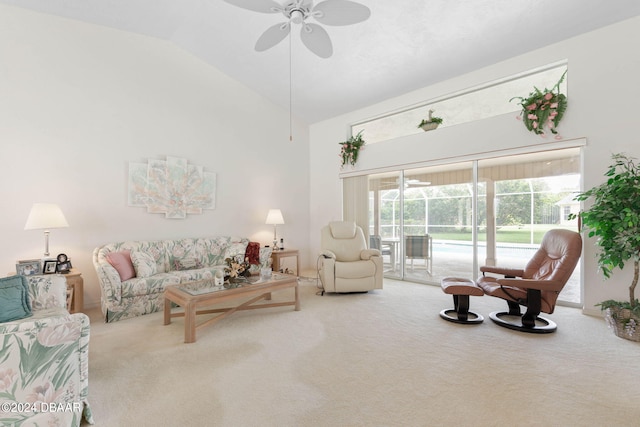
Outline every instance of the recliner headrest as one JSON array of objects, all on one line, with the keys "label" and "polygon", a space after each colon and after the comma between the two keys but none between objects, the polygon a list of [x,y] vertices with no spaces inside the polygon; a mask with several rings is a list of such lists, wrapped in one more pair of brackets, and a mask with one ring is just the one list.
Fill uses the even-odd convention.
[{"label": "recliner headrest", "polygon": [[355,237],[356,233],[356,226],[355,222],[339,221],[331,222],[330,221],[329,226],[332,236],[337,239],[351,239]]}]

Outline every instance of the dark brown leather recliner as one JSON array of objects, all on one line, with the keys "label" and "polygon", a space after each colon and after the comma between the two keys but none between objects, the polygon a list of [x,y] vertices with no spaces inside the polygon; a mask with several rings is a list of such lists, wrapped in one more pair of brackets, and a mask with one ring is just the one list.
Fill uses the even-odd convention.
[{"label": "dark brown leather recliner", "polygon": [[[552,314],[559,294],[567,282],[579,260],[582,248],[582,240],[580,234],[566,229],[554,229],[549,231],[544,235],[539,249],[523,269],[502,268],[493,266],[484,266],[479,269],[484,275],[477,280],[477,285],[482,288],[486,295],[493,296],[506,300],[509,308],[509,312],[492,312],[489,317],[498,325],[521,331],[537,333],[548,333],[556,331],[557,325],[552,321],[538,316],[541,312]],[[527,306],[527,310],[523,315],[519,306]],[[502,278],[487,275],[487,273],[501,275]]]}]

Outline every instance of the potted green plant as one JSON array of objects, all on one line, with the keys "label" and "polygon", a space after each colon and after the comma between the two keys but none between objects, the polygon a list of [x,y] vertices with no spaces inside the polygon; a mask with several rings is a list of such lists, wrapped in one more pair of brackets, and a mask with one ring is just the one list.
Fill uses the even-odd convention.
[{"label": "potted green plant", "polygon": [[624,154],[613,154],[613,162],[605,174],[607,181],[577,196],[573,200],[582,201],[593,200],[591,207],[569,218],[579,217],[583,229],[588,230],[588,237],[595,237],[598,250],[597,259],[598,267],[606,279],[610,277],[615,268],[623,269],[626,263],[633,262],[634,274],[629,289],[629,301],[606,300],[598,304],[605,313],[605,318],[617,336],[635,341],[640,341],[640,305],[634,294],[639,277],[640,265],[640,168],[635,159]]},{"label": "potted green plant", "polygon": [[551,133],[557,134],[556,128],[562,118],[567,107],[567,97],[559,92],[559,87],[566,75],[566,70],[558,82],[550,89],[545,89],[542,91],[535,87],[533,91],[526,97],[515,97],[510,99],[510,102],[519,98],[522,109],[521,113],[522,119],[527,129],[539,135],[544,135],[544,127],[548,128]]},{"label": "potted green plant", "polygon": [[357,161],[360,149],[365,145],[365,141],[363,139],[362,134],[362,130],[355,135],[346,140],[346,141],[338,143],[342,146],[340,156],[342,160],[341,167],[343,167],[347,164],[355,165]]},{"label": "potted green plant", "polygon": [[439,126],[438,125],[443,123],[443,119],[440,117],[434,116],[431,114],[435,111],[433,110],[429,110],[427,119],[423,119],[418,126],[418,128],[422,128],[425,132],[431,130],[435,129]]}]

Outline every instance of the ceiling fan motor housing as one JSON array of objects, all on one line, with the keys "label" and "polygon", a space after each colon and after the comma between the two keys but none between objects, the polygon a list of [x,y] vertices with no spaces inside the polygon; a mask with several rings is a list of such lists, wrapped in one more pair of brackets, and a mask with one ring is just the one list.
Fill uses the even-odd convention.
[{"label": "ceiling fan motor housing", "polygon": [[312,14],[311,10],[312,2],[302,2],[294,1],[284,7],[283,14],[292,22],[296,24],[301,24]]}]

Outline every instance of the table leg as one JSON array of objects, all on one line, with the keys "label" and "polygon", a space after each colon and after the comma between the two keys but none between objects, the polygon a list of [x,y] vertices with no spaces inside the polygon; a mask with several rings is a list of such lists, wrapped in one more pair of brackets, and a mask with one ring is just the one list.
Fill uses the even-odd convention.
[{"label": "table leg", "polygon": [[83,305],[84,307],[83,299],[84,295],[83,288],[83,278],[80,276],[75,280],[73,296],[72,305],[73,308],[72,313],[81,312],[83,311]]},{"label": "table leg", "polygon": [[171,301],[165,297],[164,302],[164,325],[167,325],[171,323]]},{"label": "table leg", "polygon": [[188,304],[184,307],[185,323],[185,343],[192,343],[196,341],[196,309],[195,304]]},{"label": "table leg", "polygon": [[300,307],[299,290],[299,286],[296,282],[295,289],[295,311],[300,311]]}]

